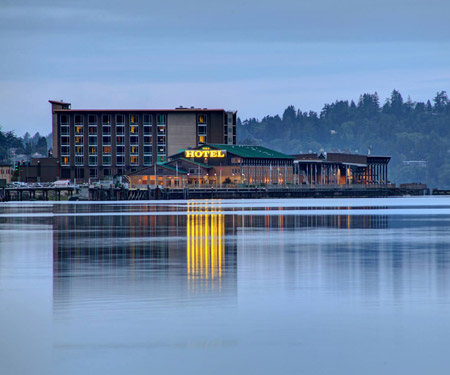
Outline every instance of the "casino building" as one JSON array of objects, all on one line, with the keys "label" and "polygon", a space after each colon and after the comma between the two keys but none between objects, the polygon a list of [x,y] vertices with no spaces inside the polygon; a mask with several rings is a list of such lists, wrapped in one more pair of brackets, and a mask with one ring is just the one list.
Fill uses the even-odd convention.
[{"label": "casino building", "polygon": [[224,144],[214,144],[210,143],[191,149],[187,149],[170,156],[169,161],[146,168],[129,174],[131,185],[138,187],[157,184],[164,187],[209,186],[221,187],[225,184],[246,185],[279,185],[283,186],[294,182],[293,167],[294,157],[259,146],[251,146]]},{"label": "casino building", "polygon": [[225,111],[224,109],[190,108],[180,107],[173,109],[72,109],[70,103],[50,100],[52,111],[53,155],[58,161],[58,178],[85,181],[89,179],[100,179],[116,175],[127,175],[140,169],[168,161],[168,156],[177,153],[180,149],[195,148],[208,142],[229,145],[236,145],[236,112]]}]

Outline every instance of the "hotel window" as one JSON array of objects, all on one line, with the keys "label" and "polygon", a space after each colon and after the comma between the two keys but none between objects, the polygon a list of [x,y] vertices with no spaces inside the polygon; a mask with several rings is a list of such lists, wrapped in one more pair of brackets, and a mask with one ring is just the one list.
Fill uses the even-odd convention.
[{"label": "hotel window", "polygon": [[152,152],[152,146],[147,146],[149,145],[145,146],[144,144],[144,154],[151,154]]},{"label": "hotel window", "polygon": [[70,157],[68,156],[63,156],[61,159],[61,164],[66,166],[67,165],[71,164],[70,163]]},{"label": "hotel window", "polygon": [[152,155],[144,155],[144,166],[148,166],[152,165]]},{"label": "hotel window", "polygon": [[111,156],[109,155],[104,155],[102,158],[102,164],[105,166],[110,166],[111,164]]},{"label": "hotel window", "polygon": [[207,127],[204,125],[199,125],[198,128],[198,134],[201,135],[206,135],[207,133]]},{"label": "hotel window", "polygon": [[111,176],[111,169],[109,168],[107,168],[103,170],[103,175],[106,176]]},{"label": "hotel window", "polygon": [[134,155],[130,156],[130,163],[131,165],[135,165],[138,164],[138,156]]},{"label": "hotel window", "polygon": [[198,115],[198,124],[206,124],[206,115],[202,114],[203,115]]},{"label": "hotel window", "polygon": [[144,126],[144,135],[152,135],[152,126]]},{"label": "hotel window", "polygon": [[112,150],[111,146],[103,146],[103,154],[111,154]]},{"label": "hotel window", "polygon": [[64,145],[69,145],[69,137],[67,136],[62,136],[61,139],[61,144]]},{"label": "hotel window", "polygon": [[98,174],[97,173],[97,169],[89,169],[89,177],[92,178],[97,178]]},{"label": "hotel window", "polygon": [[130,146],[130,154],[138,154],[138,146]]},{"label": "hotel window", "polygon": [[82,146],[76,146],[75,149],[75,155],[84,155],[84,147]]},{"label": "hotel window", "polygon": [[144,136],[144,144],[152,144],[152,137],[150,136]]},{"label": "hotel window", "polygon": [[97,123],[97,115],[90,114],[89,116],[88,114],[88,123],[89,125],[93,124],[91,125],[96,125]]},{"label": "hotel window", "polygon": [[117,136],[116,139],[116,144],[121,145],[123,145],[125,143],[124,140],[124,136]]},{"label": "hotel window", "polygon": [[158,145],[164,145],[166,141],[166,140],[165,136],[158,136],[157,139]]},{"label": "hotel window", "polygon": [[60,124],[63,125],[68,125],[69,123],[69,116],[66,114],[62,114],[60,117]]},{"label": "hotel window", "polygon": [[84,156],[80,156],[78,155],[76,156],[75,157],[75,166],[83,166],[84,164]]},{"label": "hotel window", "polygon": [[96,166],[98,163],[98,157],[96,156],[89,156],[89,166]]},{"label": "hotel window", "polygon": [[69,127],[67,126],[63,126],[60,128],[61,134],[62,135],[69,135]]},{"label": "hotel window", "polygon": [[139,123],[138,119],[138,115],[134,114],[131,114],[130,117],[130,125],[137,125]]},{"label": "hotel window", "polygon": [[102,134],[105,135],[111,135],[111,126],[106,125],[105,127],[105,124],[102,128]]},{"label": "hotel window", "polygon": [[122,125],[124,125],[124,115],[120,114],[116,115],[116,124],[117,126]]},{"label": "hotel window", "polygon": [[149,114],[144,114],[143,117],[143,121],[144,125],[151,125],[152,123],[152,116]]},{"label": "hotel window", "polygon": [[116,127],[116,135],[124,135],[125,133],[124,126],[120,126]]},{"label": "hotel window", "polygon": [[105,145],[111,145],[111,136],[103,136],[102,139],[102,144]]},{"label": "hotel window", "polygon": [[165,146],[164,146],[158,146],[157,151],[158,149],[158,154],[164,154],[165,156],[166,148]]},{"label": "hotel window", "polygon": [[130,126],[130,134],[137,135],[138,135],[138,130],[139,130],[138,126]]},{"label": "hotel window", "polygon": [[117,155],[116,160],[116,164],[120,166],[121,166],[125,165],[125,156],[123,155]]},{"label": "hotel window", "polygon": [[75,145],[83,145],[84,139],[84,137],[82,136],[75,136]]},{"label": "hotel window", "polygon": [[97,135],[97,126],[89,126],[89,135]]},{"label": "hotel window", "polygon": [[158,126],[157,131],[158,129],[158,135],[162,135],[160,134],[164,135],[165,133],[165,126]]},{"label": "hotel window", "polygon": [[206,136],[200,136],[199,135],[198,140],[199,138],[198,143],[204,143],[202,144],[206,143]]},{"label": "hotel window", "polygon": [[102,117],[102,124],[105,125],[110,125],[111,121],[111,116],[109,115],[103,114]]},{"label": "hotel window", "polygon": [[130,136],[130,144],[135,145],[139,144],[139,137],[137,136]]},{"label": "hotel window", "polygon": [[88,137],[89,145],[95,145],[93,146],[97,145],[97,136],[90,136]]},{"label": "hotel window", "polygon": [[158,155],[157,159],[159,163],[160,162],[161,163],[165,161],[165,156],[163,155]]},{"label": "hotel window", "polygon": [[76,114],[74,118],[74,120],[75,126],[79,125],[83,125],[83,116],[79,114]]},{"label": "hotel window", "polygon": [[75,129],[75,134],[82,135],[84,132],[84,127],[82,126],[76,126]]},{"label": "hotel window", "polygon": [[70,146],[61,146],[61,155],[69,155],[70,153]]},{"label": "hotel window", "polygon": [[116,148],[116,152],[119,156],[119,154],[121,155],[125,154],[125,147],[123,146],[117,146]]},{"label": "hotel window", "polygon": [[157,114],[157,125],[166,125],[166,116],[164,115],[159,114],[158,116]]},{"label": "hotel window", "polygon": [[98,151],[96,146],[90,146],[89,149],[89,155],[97,155],[97,151]]}]

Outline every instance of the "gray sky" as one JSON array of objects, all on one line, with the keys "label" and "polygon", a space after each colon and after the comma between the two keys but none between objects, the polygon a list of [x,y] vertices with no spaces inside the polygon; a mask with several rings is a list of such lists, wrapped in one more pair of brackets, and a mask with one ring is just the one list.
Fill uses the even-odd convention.
[{"label": "gray sky", "polygon": [[290,104],[303,110],[320,110],[324,104],[340,99],[357,99],[361,93],[377,91],[383,101],[395,87],[406,97],[419,101],[431,98],[439,91],[450,90],[450,0],[325,0],[303,1],[230,0],[220,2],[209,0],[175,0],[159,2],[148,0],[67,0],[63,1],[21,0],[0,0],[0,120],[3,130],[15,130],[19,136],[26,131],[49,133],[51,120],[48,99],[63,99],[72,103],[72,108],[173,108],[180,105],[221,108],[237,110],[241,118],[280,114]]}]

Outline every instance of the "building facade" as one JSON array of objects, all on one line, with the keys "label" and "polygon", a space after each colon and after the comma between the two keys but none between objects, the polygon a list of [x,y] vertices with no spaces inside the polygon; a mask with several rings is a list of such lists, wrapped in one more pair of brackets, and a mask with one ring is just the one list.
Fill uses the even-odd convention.
[{"label": "building facade", "polygon": [[7,184],[11,182],[13,171],[11,164],[4,163],[0,163],[0,180],[4,180],[4,183]]},{"label": "building facade", "polygon": [[50,100],[52,108],[53,154],[59,163],[60,178],[81,181],[106,178],[110,176],[128,174],[154,164],[167,162],[169,155],[177,153],[180,149],[193,148],[208,142],[224,144],[236,144],[236,112],[228,112],[222,109],[190,108],[180,107],[173,109],[136,109],[132,110],[112,109],[72,109],[70,103]]}]

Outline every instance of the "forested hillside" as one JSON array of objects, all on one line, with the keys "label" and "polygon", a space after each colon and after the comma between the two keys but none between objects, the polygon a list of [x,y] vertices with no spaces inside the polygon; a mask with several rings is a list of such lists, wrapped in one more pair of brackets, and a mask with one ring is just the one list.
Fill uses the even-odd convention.
[{"label": "forested hillside", "polygon": [[266,116],[261,121],[253,118],[238,122],[238,143],[249,144],[260,144],[288,154],[325,151],[335,151],[367,154],[370,148],[371,155],[392,155],[390,166],[390,180],[395,183],[412,182],[428,183],[429,187],[450,188],[450,102],[445,91],[439,92],[430,102],[414,102],[409,99],[405,101],[398,90],[394,90],[382,106],[377,94],[362,94],[357,104],[352,101],[342,100],[324,106],[321,112],[303,112],[293,106],[287,107],[282,116]]}]

